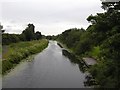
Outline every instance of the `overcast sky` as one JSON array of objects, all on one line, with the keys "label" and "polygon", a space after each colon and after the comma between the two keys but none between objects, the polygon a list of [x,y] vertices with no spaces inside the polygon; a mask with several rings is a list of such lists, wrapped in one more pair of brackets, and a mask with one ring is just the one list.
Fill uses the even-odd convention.
[{"label": "overcast sky", "polygon": [[88,23],[86,19],[89,15],[103,12],[103,9],[101,9],[101,1],[99,0],[1,0],[0,3],[0,21],[6,31],[6,32],[13,33],[20,33],[26,28],[28,23],[33,23],[35,26],[35,31],[40,31],[42,34],[47,35],[55,35],[59,34],[64,31],[70,28],[84,28],[86,29],[90,23]]}]

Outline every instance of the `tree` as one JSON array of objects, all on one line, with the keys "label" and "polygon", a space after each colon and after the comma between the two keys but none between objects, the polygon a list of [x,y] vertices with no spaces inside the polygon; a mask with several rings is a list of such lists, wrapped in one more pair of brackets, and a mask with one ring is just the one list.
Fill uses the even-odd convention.
[{"label": "tree", "polygon": [[42,36],[41,32],[37,31],[35,34],[35,38],[38,40],[42,38]]},{"label": "tree", "polygon": [[2,40],[1,39],[2,34],[1,36],[2,33],[2,30],[3,26],[1,24],[0,27],[0,45]]},{"label": "tree", "polygon": [[18,34],[9,34],[5,33],[3,34],[2,35],[2,43],[3,45],[7,45],[11,43],[15,43],[20,41],[19,36]]},{"label": "tree", "polygon": [[25,35],[27,41],[30,41],[35,39],[35,33],[34,35],[35,31],[34,28],[35,30],[35,26],[32,24],[28,24],[28,27],[21,33]]},{"label": "tree", "polygon": [[108,2],[108,0],[103,0],[105,1],[101,0],[102,2],[102,7],[105,11],[106,10],[111,13],[113,11],[119,11],[120,9],[120,1],[118,2],[114,1],[112,2]]},{"label": "tree", "polygon": [[4,33],[5,31],[4,29],[3,31],[3,26],[1,24],[0,26],[0,33]]}]

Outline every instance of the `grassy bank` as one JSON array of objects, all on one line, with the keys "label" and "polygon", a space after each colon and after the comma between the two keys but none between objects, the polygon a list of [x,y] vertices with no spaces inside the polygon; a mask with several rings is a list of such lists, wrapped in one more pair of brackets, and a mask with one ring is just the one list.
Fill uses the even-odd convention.
[{"label": "grassy bank", "polygon": [[6,50],[4,54],[3,54],[2,69],[2,74],[4,74],[11,69],[15,67],[13,66],[15,66],[20,63],[20,61],[24,59],[33,54],[38,53],[40,52],[48,46],[48,40],[44,39],[41,40],[22,42],[10,44],[11,45],[7,46],[7,52]]},{"label": "grassy bank", "polygon": [[2,46],[0,42],[0,76],[2,72]]}]

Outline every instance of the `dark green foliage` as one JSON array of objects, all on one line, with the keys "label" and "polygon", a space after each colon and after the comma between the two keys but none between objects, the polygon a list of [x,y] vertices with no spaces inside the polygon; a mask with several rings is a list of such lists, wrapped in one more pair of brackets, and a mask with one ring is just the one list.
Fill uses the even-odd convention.
[{"label": "dark green foliage", "polygon": [[3,45],[7,45],[11,43],[15,43],[20,41],[19,36],[20,35],[14,34],[2,34],[2,43]]},{"label": "dark green foliage", "polygon": [[75,49],[76,53],[76,54],[81,55],[81,54],[85,54],[85,52],[90,50],[91,48],[91,41],[87,39],[83,40],[79,41],[79,42]]},{"label": "dark green foliage", "polygon": [[32,24],[28,24],[28,27],[21,33],[24,34],[27,41],[30,41],[35,39],[35,33],[34,35],[35,31],[34,30],[35,26]]},{"label": "dark green foliage", "polygon": [[[120,82],[120,76],[119,78],[120,72],[120,68],[119,70],[120,64],[120,59],[119,61],[120,55],[120,25],[119,27],[120,23],[120,13],[116,11],[117,10],[113,8],[112,12],[110,13],[108,9],[108,12],[102,14],[104,15],[101,18],[102,21],[101,21],[98,20],[96,24],[93,25],[94,27],[91,34],[92,34],[92,36],[96,35],[96,39],[97,40],[93,41],[98,43],[94,44],[100,46],[100,54],[99,58],[100,62],[98,62],[98,64],[94,66],[93,65],[91,69],[90,70],[91,74],[94,76],[99,83],[100,87],[105,88],[119,88]],[[99,14],[98,17],[100,17]],[[96,41],[98,40],[99,42]]]},{"label": "dark green foliage", "polygon": [[61,42],[66,44],[68,46],[66,47],[72,48],[77,46],[75,45],[79,42],[81,34],[85,32],[85,30],[81,29],[74,28],[72,29],[67,30],[60,35],[59,36],[58,38]]},{"label": "dark green foliage", "polygon": [[3,61],[2,62],[2,74],[4,74],[4,72],[8,71],[11,66],[12,69],[13,65],[10,61],[6,60],[8,61],[5,60]]},{"label": "dark green foliage", "polygon": [[115,59],[119,59],[120,55],[120,33],[118,33],[112,36],[106,40],[105,41],[102,45],[101,48],[102,46],[103,54],[108,58]]},{"label": "dark green foliage", "polygon": [[41,32],[37,31],[35,34],[35,39],[36,39],[38,40],[42,38]]},{"label": "dark green foliage", "polygon": [[102,3],[102,8],[106,10],[108,10],[106,11],[110,13],[114,11],[112,10],[120,10],[120,5],[120,1],[118,0],[119,2],[107,2],[107,0],[104,0]]},{"label": "dark green foliage", "polygon": [[87,18],[88,21],[92,23],[85,31],[74,29],[70,29],[64,32],[60,35],[58,36],[58,40],[64,44],[69,48],[76,54],[82,56],[90,56],[97,59],[98,63],[98,64],[91,66],[91,68],[89,70],[98,83],[100,88],[119,88],[120,86],[120,12],[118,11],[120,8],[120,2],[103,2],[103,7],[108,11],[104,13],[98,13],[95,16],[91,15]]},{"label": "dark green foliage", "polygon": [[[28,24],[28,27],[21,33],[23,34],[14,34],[2,33],[2,43],[3,45],[7,45],[12,43],[16,43],[20,41],[26,41],[37,40],[42,39],[42,37],[41,32],[37,31],[35,34],[35,26],[32,24]],[[1,28],[2,30],[2,25]]]},{"label": "dark green foliage", "polygon": [[86,53],[84,52],[91,50],[92,42],[93,42],[90,32],[86,32],[84,29],[80,29],[72,28],[74,29],[70,29],[64,32],[60,35],[59,34],[58,40],[65,44],[66,44],[67,47],[72,49],[75,53],[79,55],[84,54]]},{"label": "dark green foliage", "polygon": [[57,39],[59,35],[56,36],[52,35],[53,36],[49,35],[44,38],[51,40],[56,40]]},{"label": "dark green foliage", "polygon": [[19,34],[21,35],[19,37],[21,41],[27,41],[26,38],[27,37],[23,34]]},{"label": "dark green foliage", "polygon": [[52,40],[52,36],[48,35],[50,36],[46,36],[46,39]]},{"label": "dark green foliage", "polygon": [[14,43],[9,45],[9,51],[5,54],[7,54],[7,58],[6,56],[2,62],[2,73],[4,74],[11,69],[16,65],[20,63],[20,61],[24,59],[33,54],[35,54],[42,51],[44,49],[48,46],[48,41],[45,39],[41,39],[43,40],[38,40],[34,41],[24,42]]},{"label": "dark green foliage", "polygon": [[2,31],[3,27],[0,23],[0,46],[2,42],[1,38],[2,38],[3,29]]},{"label": "dark green foliage", "polygon": [[[46,38],[51,40],[51,39],[55,40],[57,37],[57,40],[64,44],[76,54],[82,56],[90,56],[97,59],[97,64],[90,67],[89,71],[98,83],[100,88],[120,88],[120,2],[102,2],[102,8],[103,8],[107,11],[103,13],[97,13],[95,16],[91,15],[86,19],[90,22],[91,22],[91,24],[86,30],[82,29],[79,29],[75,28],[64,31],[63,33],[57,36],[47,36]],[[5,40],[4,42],[8,44],[12,42],[16,42],[20,40],[24,40],[22,41],[29,40],[38,39],[38,36],[41,34],[34,34],[34,25],[30,24],[28,26],[23,32],[17,39],[17,35],[13,35],[11,40],[8,37],[10,36],[6,34],[3,38]],[[34,47],[33,49],[28,51],[30,51],[28,54],[26,50],[23,56],[25,57],[29,55],[29,54],[33,54],[36,50]],[[5,62],[10,66],[13,62],[11,59],[9,62]],[[8,69],[7,66],[3,67],[6,71]],[[16,57],[12,58],[14,59],[18,58]],[[18,56],[21,58],[23,58],[19,56],[20,55],[16,55]],[[15,62],[16,64],[19,59]],[[66,54],[65,50],[64,53],[65,54]]]}]

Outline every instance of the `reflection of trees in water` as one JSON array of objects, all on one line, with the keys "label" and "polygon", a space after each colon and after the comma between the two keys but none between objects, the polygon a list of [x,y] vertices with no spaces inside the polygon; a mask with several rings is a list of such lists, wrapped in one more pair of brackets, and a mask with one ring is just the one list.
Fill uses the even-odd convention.
[{"label": "reflection of trees in water", "polygon": [[63,48],[62,53],[63,55],[69,58],[70,62],[74,64],[78,64],[80,71],[82,71],[84,74],[86,66],[85,65],[83,61],[78,59],[75,55],[71,53],[64,49]]},{"label": "reflection of trees in water", "polygon": [[73,54],[64,49],[63,48],[62,53],[63,55],[69,58],[70,62],[74,64],[78,64],[80,71],[84,73],[86,69],[86,67],[85,63],[81,60],[80,60]]},{"label": "reflection of trees in water", "polygon": [[80,71],[83,71],[81,72],[85,73],[86,69],[84,64],[78,64]]},{"label": "reflection of trees in water", "polygon": [[76,64],[78,64],[80,62],[76,57],[75,55],[71,53],[64,49],[63,48],[62,53],[63,55],[69,58],[70,62]]},{"label": "reflection of trees in water", "polygon": [[[70,62],[74,64],[78,64],[80,71],[84,73],[86,72],[86,68],[88,68],[88,67],[83,60],[80,60],[73,54],[64,49],[63,48],[62,53],[63,55],[69,58]],[[85,76],[85,78],[84,85],[87,86],[97,85],[96,81],[95,80],[92,76],[93,75],[89,74]]]},{"label": "reflection of trees in water", "polygon": [[56,44],[62,48],[64,47],[59,43]]}]

